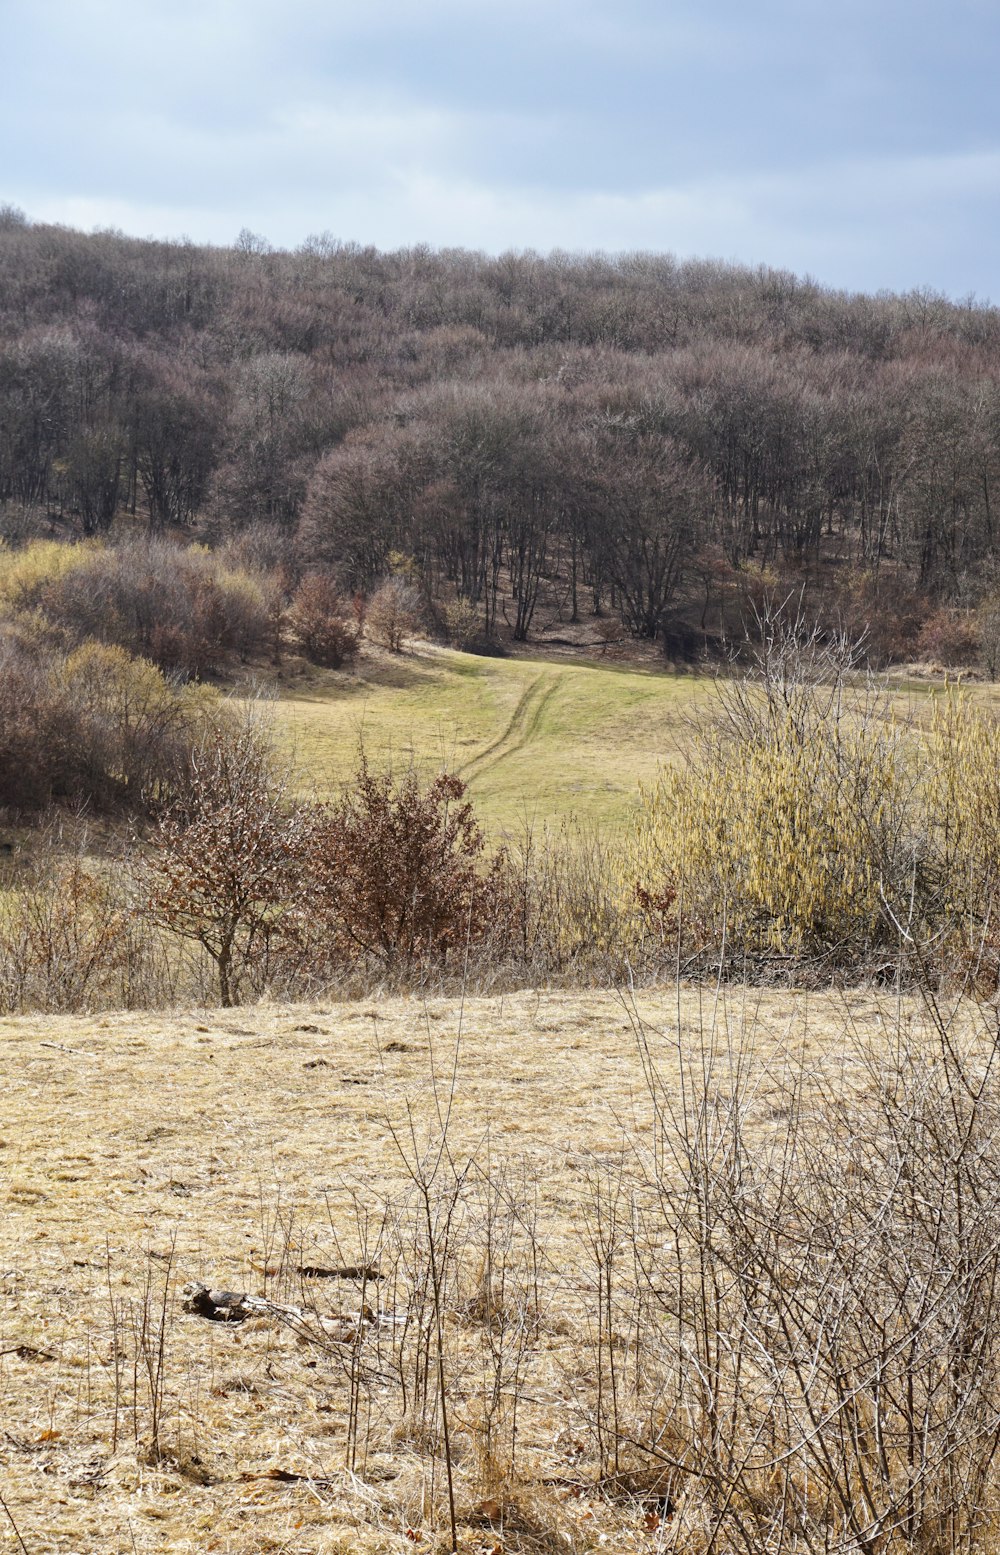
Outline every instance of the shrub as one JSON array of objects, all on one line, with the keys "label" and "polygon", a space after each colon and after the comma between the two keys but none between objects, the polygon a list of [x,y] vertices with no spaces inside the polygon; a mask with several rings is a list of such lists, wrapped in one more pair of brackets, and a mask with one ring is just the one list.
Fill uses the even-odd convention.
[{"label": "shrub", "polygon": [[974,612],[948,609],[941,609],[936,611],[923,622],[916,640],[915,651],[918,658],[948,667],[973,665],[978,661],[980,650],[980,627]]},{"label": "shrub", "polygon": [[619,618],[610,616],[599,618],[595,623],[595,630],[598,640],[601,644],[602,655],[606,654],[609,648],[619,646],[625,639],[625,633]]},{"label": "shrub", "polygon": [[60,859],[53,854],[42,877],[6,895],[0,926],[0,1010],[6,1013],[34,1010],[65,1012],[132,1004],[135,995],[148,995],[151,986],[144,970],[149,951],[122,891],[120,879],[108,868],[100,869],[79,856]]},{"label": "shrub", "polygon": [[893,940],[883,903],[887,874],[906,877],[896,850],[898,821],[905,802],[906,781],[894,739],[873,728],[797,743],[789,720],[772,745],[738,745],[718,754],[707,750],[684,770],[666,772],[646,799],[644,821],[637,854],[639,903],[643,908],[687,914],[718,945],[738,954],[834,955],[838,961],[862,965],[874,946]]},{"label": "shrub", "polygon": [[72,772],[75,750],[79,749],[76,722],[65,695],[61,695],[56,670],[59,660],[50,650],[23,642],[19,636],[9,632],[0,637],[0,804],[15,811],[41,811],[57,797],[69,797],[73,789]]},{"label": "shrub", "polygon": [[218,726],[195,757],[185,793],[163,817],[149,839],[142,867],[147,917],[156,925],[201,946],[215,966],[221,1004],[227,1008],[238,1000],[241,984],[251,972],[265,977],[272,942],[286,931],[292,918],[302,854],[302,815],[287,801],[286,780],[275,771],[265,733],[253,720],[240,725]]},{"label": "shrub", "polygon": [[1000,597],[991,594],[981,602],[977,612],[976,625],[980,644],[981,662],[989,677],[994,680],[1000,678]]},{"label": "shrub", "polygon": [[265,574],[254,574],[242,569],[219,568],[218,585],[224,602],[226,643],[244,662],[273,649],[275,633],[275,618],[280,609],[280,585],[277,579]]},{"label": "shrub", "polygon": [[132,658],[121,649],[90,643],[67,656],[33,635],[9,631],[0,637],[0,804],[16,811],[40,812],[54,803],[84,804],[104,810],[148,811],[178,791],[193,746],[202,735],[212,693],[171,684],[153,664]]},{"label": "shrub", "polygon": [[59,680],[80,728],[80,779],[87,797],[118,808],[145,812],[167,801],[184,783],[193,745],[200,739],[215,698],[207,692],[171,683],[152,662],[130,656],[124,649],[89,641],[69,655],[59,670]]},{"label": "shrub", "polygon": [[928,727],[908,729],[895,721],[885,685],[856,669],[862,647],[779,626],[765,633],[751,674],[720,686],[720,720],[705,734],[685,767],[667,771],[644,797],[641,819],[619,871],[618,901],[632,904],[634,938],[651,929],[739,963],[740,957],[784,958],[800,972],[802,959],[817,957],[862,976],[902,945],[918,976],[946,980],[957,972],[992,992],[1000,981],[1000,725],[990,711],[955,691],[936,701]]},{"label": "shrub", "polygon": [[[607,1321],[606,1353],[596,1355],[595,1435],[605,1461],[642,1448],[677,1505],[668,1537],[673,1548],[787,1555],[806,1550],[974,1555],[994,1548],[1000,1430],[997,1295],[1000,1285],[999,1123],[993,1034],[939,1004],[925,985],[931,1019],[925,1025],[901,1008],[877,1034],[843,1031],[835,1075],[818,1080],[814,1058],[792,1059],[786,1081],[760,1056],[752,1011],[684,1033],[677,1069],[664,1073],[646,1056],[655,1120],[639,1176],[623,1190],[621,1167],[608,1184],[593,1243],[614,1250],[618,1323]],[[653,1287],[646,1324],[635,1319],[635,1365],[616,1364],[617,1332]],[[637,1397],[625,1399],[627,1371],[636,1378]],[[769,1088],[765,1122],[759,1089],[764,1076]]]},{"label": "shrub", "polygon": [[995,989],[1000,977],[1000,925],[996,920],[1000,899],[1000,726],[990,713],[972,704],[966,695],[953,692],[936,705],[930,728],[921,736],[920,763],[926,775],[923,797],[936,909],[942,940],[939,955],[950,945],[957,950],[959,965]]},{"label": "shrub", "polygon": [[445,621],[449,643],[460,650],[467,650],[480,644],[485,635],[483,618],[477,607],[465,598],[459,598],[448,605],[445,614]]},{"label": "shrub", "polygon": [[662,951],[662,937],[643,945],[643,925],[637,918],[634,893],[616,888],[631,872],[624,867],[621,841],[572,818],[563,820],[555,831],[544,826],[538,833],[529,822],[512,844],[512,861],[518,888],[516,919],[520,942],[519,951],[523,972],[532,977],[571,973],[583,980],[627,977],[646,968],[647,951]]},{"label": "shrub", "polygon": [[877,573],[848,569],[839,578],[832,603],[831,615],[855,641],[864,640],[866,659],[873,664],[883,665],[911,658],[927,611],[926,597],[913,585],[905,571],[883,564]]},{"label": "shrub", "polygon": [[53,587],[79,570],[85,568],[98,551],[97,547],[88,541],[73,546],[53,541],[35,540],[17,551],[0,547],[0,607],[8,615],[35,609]]},{"label": "shrub", "polygon": [[510,946],[515,883],[504,851],[490,855],[461,780],[444,772],[425,787],[411,768],[400,779],[389,773],[374,775],[364,758],[345,797],[315,823],[310,850],[310,874],[315,904],[339,947],[350,957],[372,958],[389,968],[412,969],[417,962],[432,961],[443,967],[450,953],[490,941],[492,951],[502,956]]},{"label": "shrub", "polygon": [[382,584],[369,601],[366,614],[366,630],[369,637],[394,652],[400,652],[405,638],[415,632],[421,617],[421,598],[414,586],[401,577],[392,577]]},{"label": "shrub", "polygon": [[798,620],[772,620],[765,625],[755,664],[746,678],[721,687],[721,718],[683,769],[667,770],[646,796],[621,892],[634,891],[637,910],[663,932],[665,917],[674,930],[729,956],[823,957],[857,969],[898,940],[890,903],[905,916],[923,846],[912,768],[881,687],[870,678],[851,681],[862,646],[827,640]]},{"label": "shrub", "polygon": [[[218,669],[227,655],[235,652],[245,659],[258,653],[273,640],[273,607],[266,581],[222,566],[215,557],[201,549],[145,540],[113,549],[94,546],[85,548],[55,547],[74,558],[72,565],[51,564],[39,555],[34,569],[13,570],[9,582],[20,609],[34,602],[72,643],[93,638],[143,656],[165,669],[199,677]],[[45,560],[44,576],[37,576]]]},{"label": "shrub", "polygon": [[303,579],[295,593],[288,614],[288,623],[303,652],[311,662],[329,668],[339,668],[347,658],[358,651],[358,630],[352,607],[341,598],[332,579],[326,574],[310,574]]},{"label": "shrub", "polygon": [[8,501],[0,500],[0,545],[6,545],[16,549],[27,545],[30,539],[42,529],[47,519],[47,510],[44,504],[27,501]]}]

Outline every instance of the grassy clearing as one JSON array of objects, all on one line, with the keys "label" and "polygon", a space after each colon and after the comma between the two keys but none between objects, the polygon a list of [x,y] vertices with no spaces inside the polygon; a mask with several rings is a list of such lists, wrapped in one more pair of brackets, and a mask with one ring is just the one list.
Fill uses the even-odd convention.
[{"label": "grassy clearing", "polygon": [[[425,773],[446,766],[467,780],[480,817],[493,829],[519,829],[527,818],[556,824],[569,816],[617,833],[634,810],[640,783],[650,785],[662,764],[678,761],[688,748],[700,715],[712,705],[712,678],[594,660],[519,657],[510,659],[486,658],[420,643],[401,656],[368,645],[359,664],[338,672],[309,668],[279,685],[276,708],[279,740],[321,798],[333,795],[351,774],[362,739],[372,763],[415,761]],[[894,676],[891,701],[899,718],[926,722],[942,682]],[[975,702],[1000,708],[1000,691],[986,685],[971,688]]]},{"label": "grassy clearing", "polygon": [[639,783],[654,778],[659,762],[670,759],[687,737],[685,715],[706,695],[707,681],[607,664],[522,658],[499,660],[421,645],[399,657],[368,649],[358,671],[315,672],[282,690],[277,706],[280,738],[321,796],[330,795],[351,774],[362,738],[372,763],[415,761],[427,770],[445,764],[466,778],[481,817],[494,828],[519,826],[526,816],[554,823],[569,815],[614,828],[621,827],[635,802]]},{"label": "grassy clearing", "polygon": [[[651,1128],[652,1106],[634,1023],[636,1011],[612,994],[573,997],[527,992],[501,999],[402,1001],[328,1007],[260,1007],[222,1014],[0,1021],[8,1078],[0,1105],[2,1335],[3,1495],[30,1552],[222,1551],[226,1553],[443,1550],[443,1468],[413,1419],[381,1418],[368,1397],[371,1452],[345,1468],[351,1404],[344,1344],[323,1353],[271,1318],[215,1325],[181,1311],[181,1287],[193,1279],[336,1313],[359,1306],[359,1284],[301,1273],[362,1258],[378,1200],[402,1193],[408,1178],[396,1139],[415,1157],[434,1144],[461,1033],[447,1144],[454,1163],[485,1159],[496,1177],[506,1165],[536,1219],[537,1301],[542,1317],[519,1376],[520,1497],[503,1530],[490,1525],[490,1471],[481,1454],[482,1333],[474,1319],[478,1286],[449,1295],[449,1377],[455,1442],[460,1551],[476,1555],[519,1549],[648,1551],[689,1547],[652,1502],[598,1494],[583,1443],[593,1377],[593,1188]],[[708,1026],[723,1053],[753,1033],[743,1129],[763,1139],[781,1123],[790,1070],[798,1073],[806,1117],[829,1089],[862,1095],[871,1075],[843,1034],[860,1028],[876,1050],[889,1030],[921,1030],[918,1009],[863,993],[846,999],[738,992],[718,1008],[697,989],[640,997],[660,1083],[670,1089]],[[377,1301],[399,1312],[403,1288],[382,1284]]]}]

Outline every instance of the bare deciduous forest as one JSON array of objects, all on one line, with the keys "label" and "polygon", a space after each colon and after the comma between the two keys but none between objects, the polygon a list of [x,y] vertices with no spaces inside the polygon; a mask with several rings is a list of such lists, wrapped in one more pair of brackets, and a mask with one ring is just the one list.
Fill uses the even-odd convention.
[{"label": "bare deciduous forest", "polygon": [[431,607],[464,634],[529,639],[540,605],[570,621],[596,611],[684,656],[737,631],[748,600],[777,585],[804,588],[816,618],[869,629],[872,655],[964,661],[985,635],[991,664],[996,634],[970,613],[992,598],[996,581],[995,507],[1000,451],[1000,313],[928,293],[849,296],[778,271],[651,256],[485,255],[415,249],[386,254],[322,237],[280,253],[248,232],[229,250],[32,225],[9,207],[0,221],[0,500],[8,540],[55,516],[82,536],[106,534],[125,513],[154,535],[189,533],[295,580],[322,567],[347,594],[372,592],[402,559]]}]

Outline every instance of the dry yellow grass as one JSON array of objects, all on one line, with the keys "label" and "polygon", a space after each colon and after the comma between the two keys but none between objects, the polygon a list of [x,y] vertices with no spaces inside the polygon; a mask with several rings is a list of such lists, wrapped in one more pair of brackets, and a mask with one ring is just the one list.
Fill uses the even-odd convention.
[{"label": "dry yellow grass", "polygon": [[[577,1427],[587,1367],[582,1312],[595,1275],[586,1233],[588,1185],[648,1133],[652,1109],[635,1034],[636,1010],[613,994],[520,993],[502,998],[399,1000],[317,1008],[263,1006],[227,1012],[0,1021],[7,1079],[0,1108],[0,1190],[3,1194],[0,1489],[28,1552],[220,1551],[232,1555],[447,1549],[440,1507],[443,1479],[411,1434],[384,1435],[357,1477],[344,1471],[347,1389],[341,1364],[268,1317],[230,1327],[183,1313],[179,1290],[191,1278],[334,1312],[358,1305],[356,1284],[303,1278],[297,1270],[358,1257],[358,1208],[403,1192],[408,1175],[394,1137],[434,1145],[458,1047],[448,1142],[454,1160],[508,1160],[537,1211],[543,1321],[527,1362],[522,1430],[522,1523],[502,1534],[471,1513],[486,1491],[474,1448],[476,1365],[454,1380],[461,1550],[664,1548],[662,1530],[639,1505],[613,1505],[569,1483],[581,1476]],[[719,1010],[702,990],[637,996],[663,1082],[671,1087],[683,1052],[698,1053],[708,1030],[722,1051],[752,1031],[754,1127],[768,1128],[789,1065],[840,1091],[865,1082],[863,1068],[842,1035],[852,1021],[878,1045],[894,1008],[876,997],[733,993]],[[139,1324],[157,1324],[166,1297],[159,1463],[150,1455],[150,1378],[142,1363]],[[8,1522],[0,1547],[20,1548]]]}]

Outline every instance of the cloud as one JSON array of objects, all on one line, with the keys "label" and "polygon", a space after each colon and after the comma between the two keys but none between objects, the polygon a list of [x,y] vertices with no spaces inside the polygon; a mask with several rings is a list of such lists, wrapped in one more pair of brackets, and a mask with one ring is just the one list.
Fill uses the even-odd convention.
[{"label": "cloud", "polygon": [[957,292],[994,286],[999,235],[993,74],[1000,65],[1000,32],[988,1],[898,0],[717,0],[709,7],[681,0],[430,0],[157,0],[9,0],[4,35],[10,63],[0,118],[6,177],[1,193],[39,218],[228,242],[244,224],[286,245],[317,229],[389,247],[420,241],[488,248],[645,248],[764,261],[857,288],[930,283]]},{"label": "cloud", "polygon": [[[948,277],[962,274],[957,292],[989,293],[997,271],[997,239],[983,239],[983,217],[1000,195],[1000,151],[955,157],[844,161],[782,174],[763,172],[749,178],[717,177],[627,194],[606,187],[577,191],[486,183],[436,172],[433,152],[453,129],[444,117],[425,122],[411,142],[411,122],[390,117],[315,119],[307,113],[279,130],[313,152],[283,194],[254,199],[250,190],[239,185],[224,200],[168,203],[77,197],[24,204],[33,216],[85,227],[111,226],[146,235],[188,234],[198,241],[230,242],[245,224],[280,245],[295,246],[311,231],[328,230],[342,238],[393,248],[421,242],[499,252],[513,248],[622,251],[649,250],[767,263],[850,289],[907,288],[927,284],[948,289]],[[362,174],[327,160],[328,143],[341,149],[344,135],[358,145]],[[271,148],[277,166],[283,155]]]}]

